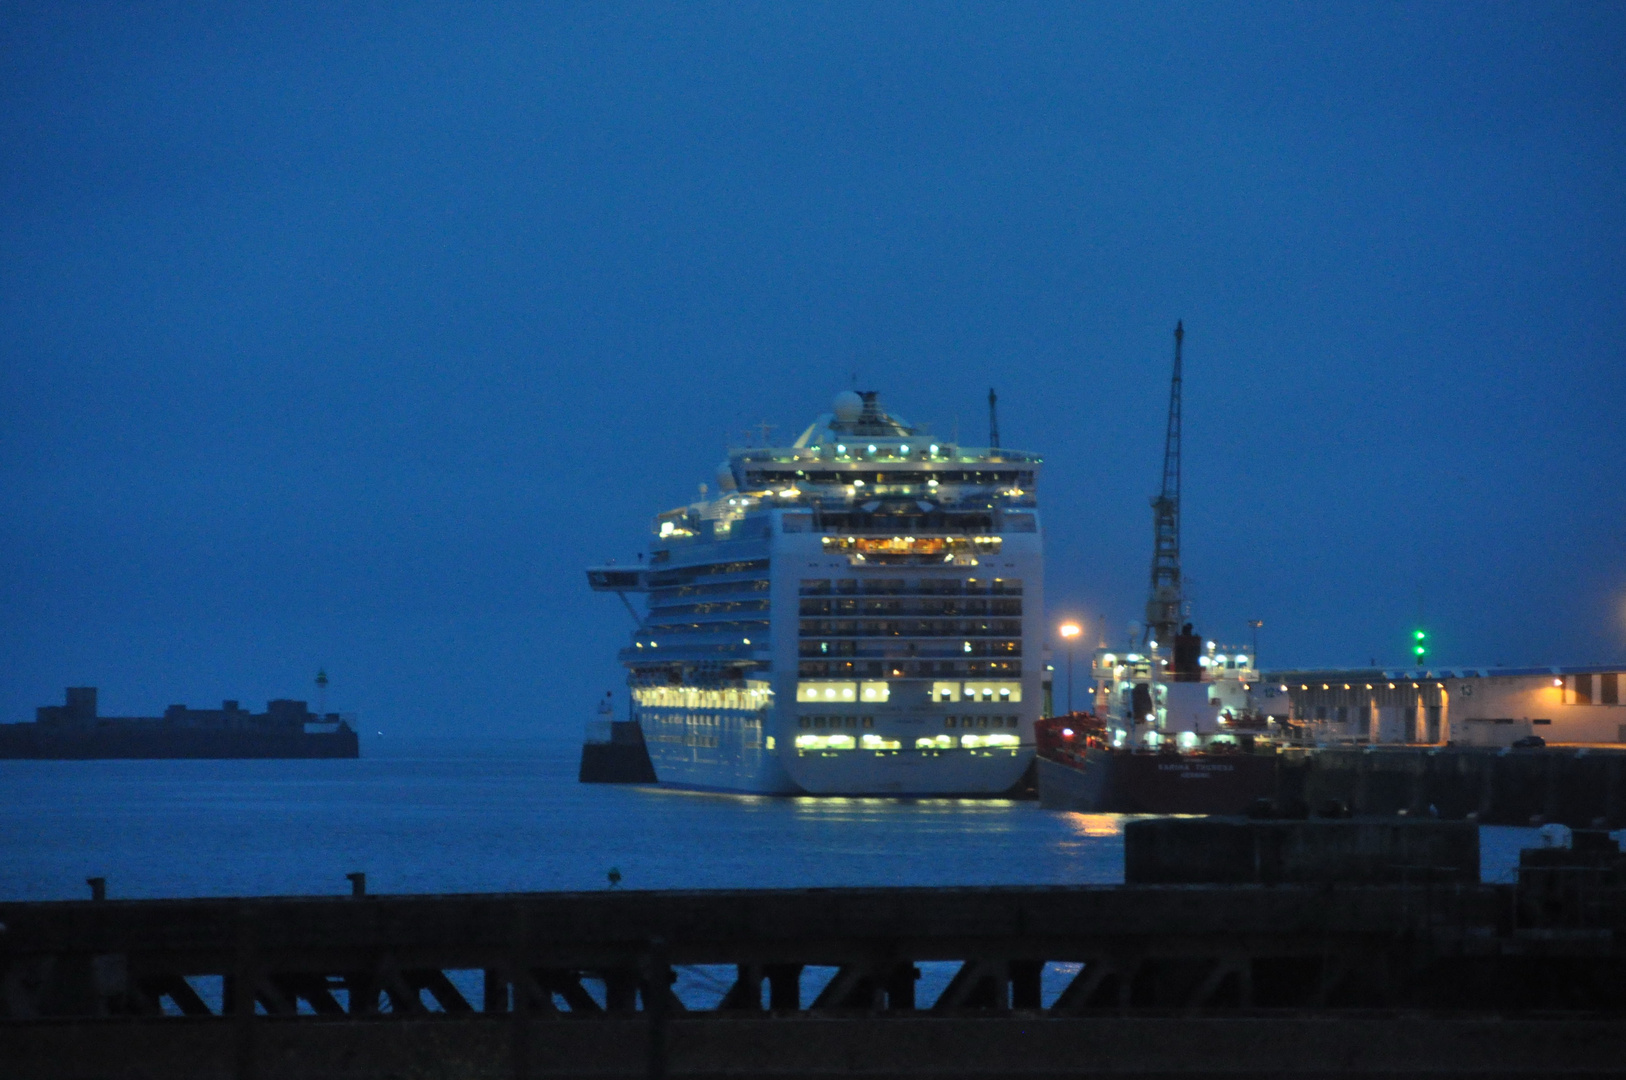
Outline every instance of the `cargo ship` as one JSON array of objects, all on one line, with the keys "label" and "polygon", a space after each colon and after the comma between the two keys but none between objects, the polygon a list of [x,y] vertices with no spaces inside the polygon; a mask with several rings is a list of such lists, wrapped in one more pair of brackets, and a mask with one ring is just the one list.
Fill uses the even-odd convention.
[{"label": "cargo ship", "polygon": [[1290,735],[1283,718],[1272,717],[1258,702],[1258,675],[1247,652],[1218,652],[1217,642],[1205,643],[1187,623],[1175,637],[1172,657],[1161,656],[1161,644],[1152,639],[1143,651],[1098,650],[1092,662],[1094,710],[1042,721],[1036,732],[1039,801],[1047,808],[1089,812],[1193,814],[1242,814],[1276,793],[1278,750]]},{"label": "cargo ship", "polygon": [[998,795],[1014,789],[1031,765],[1043,674],[1027,646],[1043,638],[1041,532],[1036,491],[1041,462],[1037,454],[1000,447],[991,391],[989,445],[976,447],[937,437],[883,408],[875,392],[846,391],[790,445],[731,449],[716,475],[718,491],[653,518],[646,560],[588,568],[591,588],[620,595],[638,625],[618,657],[627,671],[629,698],[624,719],[606,718],[583,752],[583,780],[633,767],[639,739],[659,784],[744,793],[839,795]]},{"label": "cargo ship", "polygon": [[1180,562],[1180,466],[1183,325],[1177,323],[1161,492],[1153,498],[1154,548],[1145,624],[1133,625],[1128,650],[1097,649],[1092,666],[1093,711],[1040,725],[1036,768],[1040,803],[1049,808],[1088,812],[1238,814],[1276,794],[1277,747],[1287,729],[1258,705],[1257,657],[1250,651],[1227,649],[1203,640],[1187,621]]},{"label": "cargo ship", "polygon": [[251,713],[234,700],[223,701],[221,709],[195,709],[173,704],[159,717],[107,717],[99,715],[97,687],[68,687],[64,704],[38,707],[35,722],[0,724],[0,759],[359,758],[359,738],[348,718],[337,713],[312,713],[303,700],[270,700],[264,713]]}]

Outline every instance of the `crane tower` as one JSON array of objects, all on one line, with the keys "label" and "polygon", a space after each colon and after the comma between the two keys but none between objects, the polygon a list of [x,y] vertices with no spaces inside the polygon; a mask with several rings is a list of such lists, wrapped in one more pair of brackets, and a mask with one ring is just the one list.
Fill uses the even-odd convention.
[{"label": "crane tower", "polygon": [[1179,624],[1183,599],[1180,559],[1180,465],[1182,360],[1183,323],[1178,321],[1174,333],[1174,356],[1161,493],[1151,500],[1154,516],[1154,552],[1151,567],[1151,587],[1146,609],[1145,640],[1172,643]]}]

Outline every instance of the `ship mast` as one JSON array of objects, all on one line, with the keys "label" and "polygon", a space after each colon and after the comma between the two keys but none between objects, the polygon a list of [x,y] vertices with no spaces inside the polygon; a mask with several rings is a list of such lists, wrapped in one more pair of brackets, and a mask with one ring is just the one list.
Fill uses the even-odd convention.
[{"label": "ship mast", "polygon": [[989,389],[989,408],[990,426],[989,447],[996,449],[1000,447],[1000,441],[997,416],[997,396],[993,387]]},{"label": "ship mast", "polygon": [[1179,512],[1180,488],[1181,401],[1183,324],[1178,322],[1174,331],[1175,344],[1161,493],[1150,502],[1154,512],[1154,552],[1151,568],[1151,587],[1146,609],[1145,642],[1172,643],[1178,627],[1182,601]]}]

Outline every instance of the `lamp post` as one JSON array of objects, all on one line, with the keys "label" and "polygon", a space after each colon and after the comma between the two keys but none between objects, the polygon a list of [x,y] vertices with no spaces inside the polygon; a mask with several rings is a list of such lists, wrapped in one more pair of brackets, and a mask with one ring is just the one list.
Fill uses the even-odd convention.
[{"label": "lamp post", "polygon": [[1253,668],[1256,672],[1262,670],[1259,665],[1258,650],[1258,632],[1264,624],[1262,620],[1255,619],[1250,620],[1248,624],[1252,631],[1252,640],[1253,652],[1252,656]]},{"label": "lamp post", "polygon": [[1069,715],[1073,712],[1072,692],[1073,688],[1073,668],[1074,654],[1073,641],[1081,634],[1081,628],[1076,622],[1063,623],[1059,628],[1059,632],[1066,642],[1068,663],[1067,674],[1067,711]]}]

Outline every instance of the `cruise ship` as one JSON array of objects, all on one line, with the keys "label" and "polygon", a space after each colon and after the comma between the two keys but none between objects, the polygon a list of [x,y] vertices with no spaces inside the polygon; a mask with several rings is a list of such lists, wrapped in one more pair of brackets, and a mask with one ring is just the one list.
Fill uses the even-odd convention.
[{"label": "cruise ship", "polygon": [[634,564],[589,567],[592,589],[620,594],[639,624],[620,658],[628,673],[628,707],[660,784],[743,793],[836,795],[991,796],[1013,790],[1030,766],[1042,684],[1042,535],[1036,496],[1040,457],[1000,447],[995,427],[985,448],[939,439],[884,410],[874,392],[845,391],[791,446],[734,448],[717,471],[718,491],[655,517],[647,553]]}]

